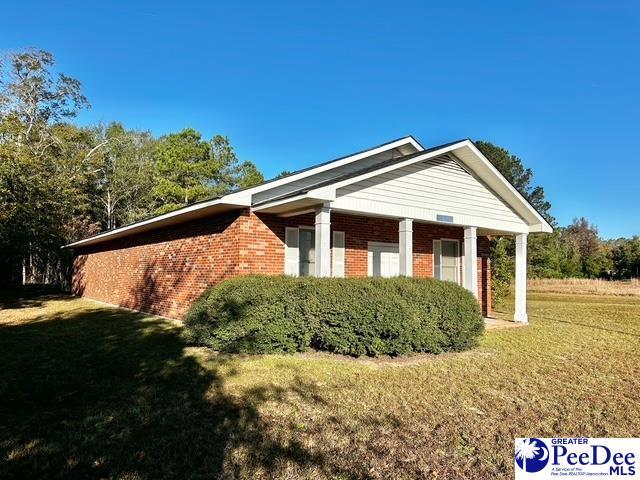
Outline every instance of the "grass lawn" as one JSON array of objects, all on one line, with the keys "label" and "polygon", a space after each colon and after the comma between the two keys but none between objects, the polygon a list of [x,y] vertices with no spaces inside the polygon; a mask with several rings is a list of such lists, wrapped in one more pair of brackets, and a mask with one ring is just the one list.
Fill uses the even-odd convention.
[{"label": "grass lawn", "polygon": [[394,360],[351,359],[323,354],[254,357],[222,356],[203,349],[187,348],[180,339],[180,324],[110,308],[86,300],[47,296],[19,299],[0,298],[0,478],[375,478],[511,478],[513,470],[513,439],[517,436],[640,436],[640,297],[535,294],[530,296],[530,327],[487,331],[477,349],[462,354],[426,355]]}]

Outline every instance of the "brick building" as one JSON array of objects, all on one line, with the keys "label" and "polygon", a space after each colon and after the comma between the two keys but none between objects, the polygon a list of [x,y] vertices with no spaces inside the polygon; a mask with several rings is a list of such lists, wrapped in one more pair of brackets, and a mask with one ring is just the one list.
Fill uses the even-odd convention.
[{"label": "brick building", "polygon": [[526,322],[526,234],[551,230],[550,226],[486,159],[468,139],[426,149],[412,137],[407,137],[292,174],[263,184],[93,236],[66,246],[74,249],[73,293],[119,306],[180,319],[191,304],[206,288],[226,278],[244,274],[339,276],[396,276],[433,277],[462,284],[476,295],[486,315],[491,314],[489,235],[516,235],[516,320]]}]

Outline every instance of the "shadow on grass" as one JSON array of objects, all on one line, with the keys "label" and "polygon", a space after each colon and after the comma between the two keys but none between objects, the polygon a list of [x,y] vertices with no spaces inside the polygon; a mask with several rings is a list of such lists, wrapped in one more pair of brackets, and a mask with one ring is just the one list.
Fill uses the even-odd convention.
[{"label": "shadow on grass", "polygon": [[64,293],[57,287],[45,285],[28,285],[23,287],[10,290],[0,290],[0,310],[7,309],[13,309],[35,307],[41,306],[44,301],[59,298],[65,298],[69,295]]},{"label": "shadow on grass", "polygon": [[[95,308],[84,310],[74,310],[51,317],[41,317],[30,323],[0,327],[0,478],[231,478],[247,476],[246,472],[261,472],[267,478],[284,462],[337,475],[321,456],[292,440],[284,444],[272,435],[259,414],[259,405],[266,400],[285,401],[290,391],[276,388],[257,388],[240,397],[226,393],[225,379],[233,374],[233,360],[221,358],[204,368],[194,357],[185,354],[185,347],[178,328],[163,320],[109,308]],[[293,392],[310,402],[320,401],[312,386],[299,383]],[[246,453],[241,463],[228,454],[237,448]]]}]

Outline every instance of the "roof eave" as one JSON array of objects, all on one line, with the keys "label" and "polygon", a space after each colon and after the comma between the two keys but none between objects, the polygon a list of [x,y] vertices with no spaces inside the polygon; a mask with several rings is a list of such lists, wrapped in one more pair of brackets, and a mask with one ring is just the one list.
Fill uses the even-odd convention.
[{"label": "roof eave", "polygon": [[553,233],[553,228],[549,223],[545,221],[544,223],[535,224],[529,226],[529,232],[532,233]]},{"label": "roof eave", "polygon": [[116,239],[131,235],[174,225],[207,216],[213,213],[221,213],[240,208],[245,208],[250,206],[250,202],[244,198],[233,194],[228,196],[206,202],[195,204],[145,220],[112,230],[108,231],[65,245],[61,248],[78,248]]}]

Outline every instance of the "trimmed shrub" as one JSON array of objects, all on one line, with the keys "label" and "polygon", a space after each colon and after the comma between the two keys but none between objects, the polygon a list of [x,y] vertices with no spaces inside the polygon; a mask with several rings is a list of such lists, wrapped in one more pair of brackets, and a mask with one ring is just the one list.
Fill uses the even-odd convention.
[{"label": "trimmed shrub", "polygon": [[399,355],[421,352],[461,351],[475,345],[484,328],[480,307],[472,294],[456,284],[429,279],[395,278],[390,279],[376,278],[343,279],[331,278],[304,278],[261,276],[245,276],[225,281],[209,289],[192,306],[186,318],[186,334],[189,341],[225,352],[265,353],[304,351],[309,348],[356,356]]},{"label": "trimmed shrub", "polygon": [[208,290],[192,305],[186,317],[186,339],[194,344],[206,345],[223,352],[266,353],[305,351],[310,344],[312,333],[303,311],[304,301],[304,290],[294,283],[282,277],[256,276],[245,276],[224,281]]}]

